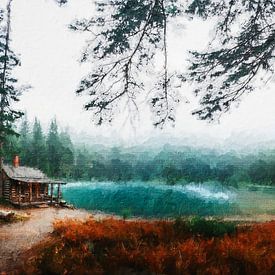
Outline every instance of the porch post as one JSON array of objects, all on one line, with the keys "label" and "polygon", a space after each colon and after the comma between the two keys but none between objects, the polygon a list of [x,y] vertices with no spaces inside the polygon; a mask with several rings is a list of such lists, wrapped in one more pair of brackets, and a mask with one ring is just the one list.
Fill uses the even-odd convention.
[{"label": "porch post", "polygon": [[59,204],[61,197],[61,192],[60,183],[58,183],[58,194],[57,201]]},{"label": "porch post", "polygon": [[39,183],[36,183],[35,185],[36,189],[35,187],[36,193],[36,201],[38,201],[39,195]]},{"label": "porch post", "polygon": [[32,200],[32,183],[29,183],[29,202],[33,201]]},{"label": "porch post", "polygon": [[53,202],[53,183],[51,183],[50,198],[51,196],[51,205]]},{"label": "porch post", "polygon": [[17,183],[19,184],[19,186],[18,190],[19,188],[18,193],[18,202],[20,206],[21,200],[21,182]]}]

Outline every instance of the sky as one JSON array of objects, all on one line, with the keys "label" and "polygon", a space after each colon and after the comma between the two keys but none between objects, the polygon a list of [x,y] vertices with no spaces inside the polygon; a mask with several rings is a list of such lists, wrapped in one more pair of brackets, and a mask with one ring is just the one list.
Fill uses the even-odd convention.
[{"label": "sky", "polygon": [[[90,17],[94,14],[93,0],[70,0],[66,6],[61,8],[51,0],[13,0],[12,13],[12,47],[19,56],[22,64],[15,72],[21,83],[31,85],[32,89],[22,95],[19,107],[27,112],[29,119],[33,120],[36,116],[45,126],[55,116],[62,127],[68,127],[79,134],[79,138],[83,134],[94,136],[102,135],[114,139],[121,139],[127,143],[138,143],[152,137],[174,136],[172,137],[194,136],[203,138],[208,136],[206,143],[214,143],[231,140],[235,140],[244,145],[252,141],[263,142],[267,140],[275,140],[275,81],[251,94],[244,97],[239,107],[235,107],[228,113],[224,114],[220,121],[211,124],[204,121],[200,121],[191,115],[193,104],[181,104],[177,111],[177,119],[176,128],[168,127],[162,131],[153,129],[151,115],[148,111],[140,115],[140,119],[132,126],[126,119],[126,114],[122,113],[117,121],[111,126],[96,127],[91,120],[91,114],[83,109],[83,105],[87,101],[87,97],[74,95],[80,79],[93,69],[93,64],[80,64],[79,60],[85,45],[85,41],[91,38],[87,35],[76,33],[68,30],[68,24],[77,18]],[[171,67],[181,70],[186,67],[187,51],[191,49],[205,49],[210,37],[214,34],[211,25],[201,21],[187,22],[184,18],[182,21],[170,26],[168,42],[169,60]],[[193,98],[190,94],[190,87],[184,87],[183,96]]]}]

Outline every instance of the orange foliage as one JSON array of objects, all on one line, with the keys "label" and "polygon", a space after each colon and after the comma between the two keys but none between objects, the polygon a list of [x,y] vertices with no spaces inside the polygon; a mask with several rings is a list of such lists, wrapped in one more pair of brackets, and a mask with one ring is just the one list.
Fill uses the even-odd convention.
[{"label": "orange foliage", "polygon": [[[149,273],[160,274],[275,274],[275,221],[246,227],[240,227],[235,235],[216,238],[205,238],[201,236],[193,236],[189,233],[179,234],[175,229],[173,222],[163,221],[126,221],[111,219],[100,221],[90,219],[85,222],[71,220],[57,221],[54,225],[53,242],[40,248],[41,254],[36,258],[35,265],[36,271],[46,274],[54,273],[59,274],[126,274],[135,271],[145,271]],[[28,273],[28,266],[25,271]]]}]

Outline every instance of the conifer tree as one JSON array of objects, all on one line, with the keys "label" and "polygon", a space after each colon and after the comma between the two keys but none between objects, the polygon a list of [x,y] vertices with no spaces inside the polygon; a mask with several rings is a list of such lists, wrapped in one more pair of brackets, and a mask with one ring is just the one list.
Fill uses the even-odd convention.
[{"label": "conifer tree", "polygon": [[54,176],[56,177],[59,175],[60,169],[61,156],[60,151],[60,145],[61,147],[58,130],[58,126],[55,118],[51,122],[47,138],[47,147],[48,163],[49,161],[48,168],[49,168],[48,172],[50,176]]},{"label": "conifer tree", "polygon": [[47,169],[46,156],[46,145],[44,137],[42,130],[41,125],[37,118],[35,118],[35,122],[34,122],[32,134],[31,151],[31,166],[38,168],[44,171],[48,170]]},{"label": "conifer tree", "polygon": [[0,166],[2,166],[3,160],[3,152],[2,152],[4,143],[8,140],[10,135],[17,135],[16,131],[15,131],[13,126],[15,121],[21,117],[23,113],[13,108],[13,103],[17,102],[22,91],[16,85],[17,79],[12,76],[12,71],[15,67],[19,65],[19,60],[11,49],[10,46],[11,18],[11,6],[12,0],[9,0],[5,11],[0,7],[0,148],[1,160]]},{"label": "conifer tree", "polygon": [[7,6],[6,10],[0,10],[0,144],[2,149],[3,144],[9,135],[17,134],[14,130],[13,125],[15,121],[23,115],[23,113],[13,108],[13,103],[18,101],[20,95],[22,91],[16,87],[17,79],[12,76],[12,69],[19,65],[19,60],[11,49],[10,46],[11,19],[11,8],[12,0],[9,0]]},{"label": "conifer tree", "polygon": [[60,170],[61,173],[60,174],[61,177],[70,178],[73,176],[74,164],[74,148],[69,134],[67,133],[69,132],[61,132],[60,135],[61,151]]},{"label": "conifer tree", "polygon": [[92,162],[91,164],[89,153],[88,151],[85,147],[77,150],[76,155],[76,162],[74,174],[74,178],[77,179],[83,179],[88,180],[89,178],[91,166]]},{"label": "conifer tree", "polygon": [[5,156],[5,163],[10,164],[11,164],[13,160],[15,155],[19,155],[21,153],[21,149],[20,142],[18,136],[14,135],[10,135],[6,137],[5,142],[3,145],[3,156]]},{"label": "conifer tree", "polygon": [[21,164],[26,166],[30,165],[31,159],[31,139],[30,126],[26,112],[22,119],[19,132],[19,140],[20,154]]}]

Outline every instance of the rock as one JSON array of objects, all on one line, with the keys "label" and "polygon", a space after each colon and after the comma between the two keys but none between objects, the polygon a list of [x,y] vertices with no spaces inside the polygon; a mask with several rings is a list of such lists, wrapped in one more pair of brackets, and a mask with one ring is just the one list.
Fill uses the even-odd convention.
[{"label": "rock", "polygon": [[15,213],[11,211],[0,211],[0,219],[4,220],[5,221],[11,221],[12,219],[13,217],[14,219]]},{"label": "rock", "polygon": [[76,208],[72,205],[67,203],[66,201],[62,200],[60,202],[60,206],[63,208],[74,209]]}]

